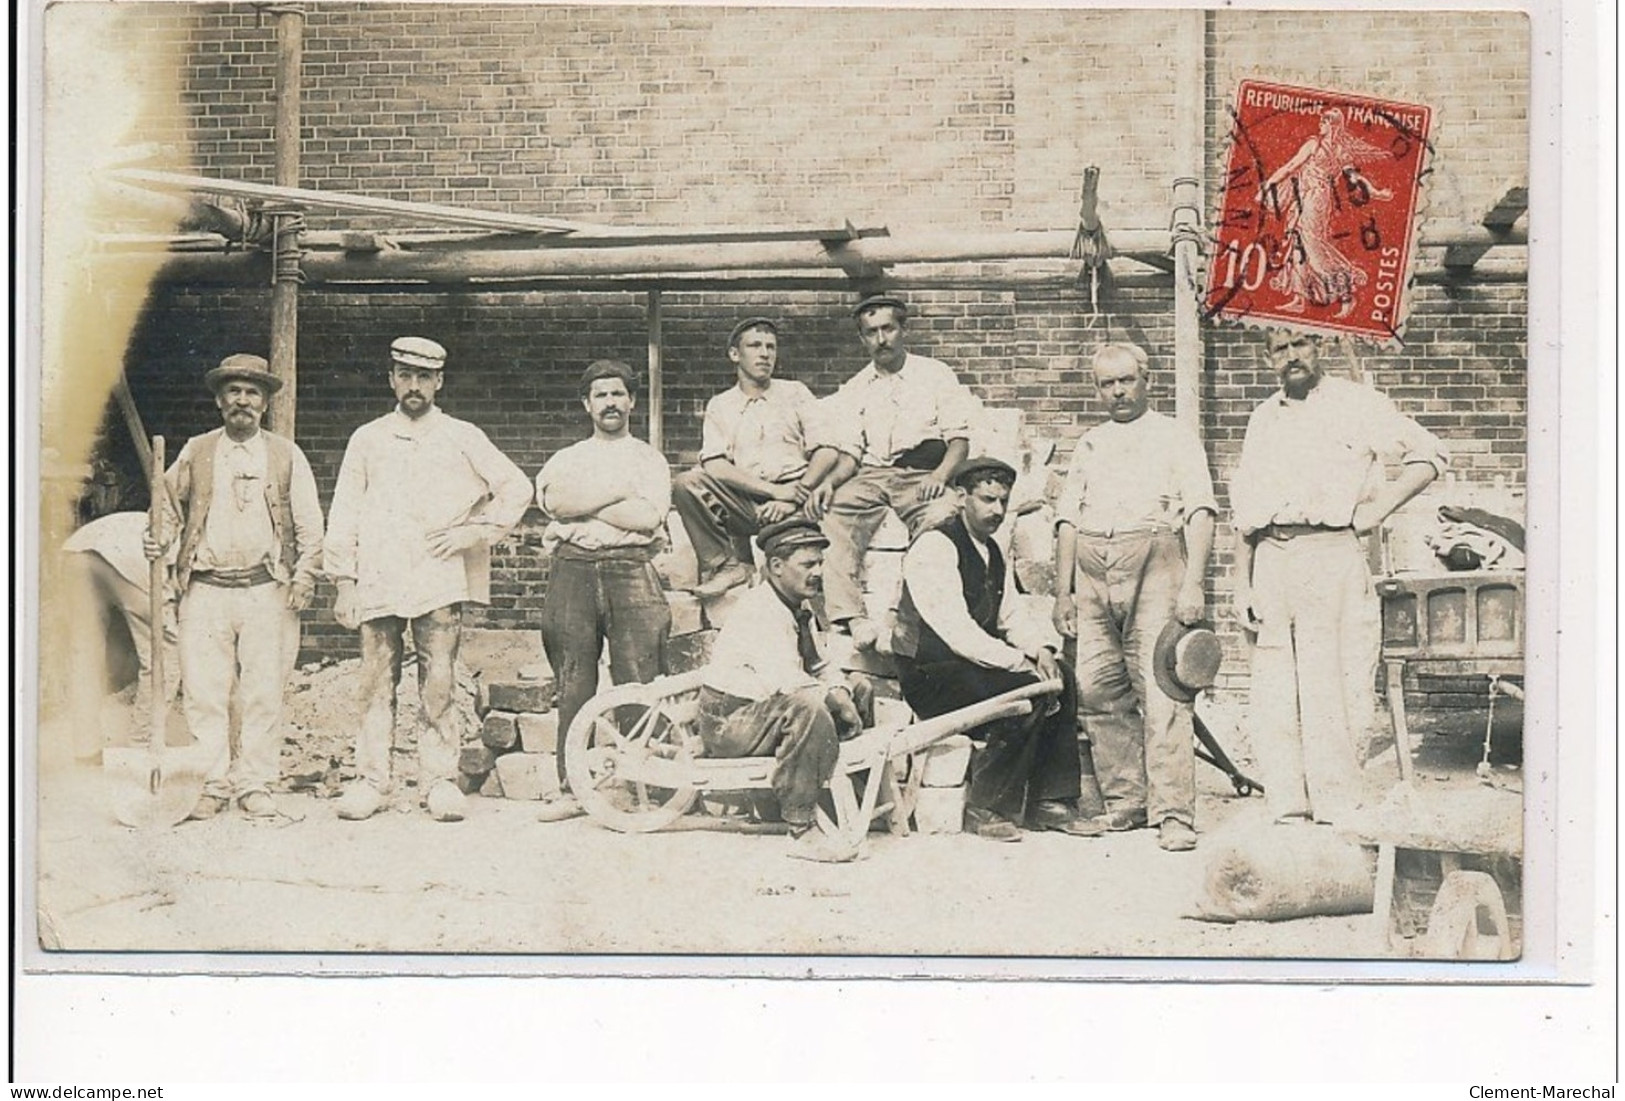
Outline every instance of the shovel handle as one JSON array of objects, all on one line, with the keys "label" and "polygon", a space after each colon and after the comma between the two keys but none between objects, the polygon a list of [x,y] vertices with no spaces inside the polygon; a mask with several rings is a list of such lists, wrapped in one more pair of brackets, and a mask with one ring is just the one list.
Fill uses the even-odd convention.
[{"label": "shovel handle", "polygon": [[[164,620],[166,568],[165,558],[161,555],[149,561],[150,662],[150,714],[149,747],[155,757],[159,754],[164,743],[164,728],[167,715],[167,698],[164,690],[165,682],[164,654],[165,624]],[[149,473],[149,530],[156,539],[164,520],[163,504],[167,483],[164,477],[165,465],[165,444],[162,436],[153,436],[151,443]]]}]

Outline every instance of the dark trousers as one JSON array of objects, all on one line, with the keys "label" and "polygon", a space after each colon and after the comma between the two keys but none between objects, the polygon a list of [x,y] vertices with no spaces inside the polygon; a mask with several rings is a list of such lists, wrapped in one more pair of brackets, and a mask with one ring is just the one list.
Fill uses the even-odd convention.
[{"label": "dark trousers", "polygon": [[702,577],[724,567],[731,561],[752,564],[751,538],[759,529],[756,507],[767,499],[725,485],[698,466],[676,477],[673,483],[672,507],[679,513],[696,555]]},{"label": "dark trousers", "polygon": [[[1080,761],[1076,729],[1076,683],[1072,671],[1061,665],[1062,690],[1058,709],[1046,716],[1047,702],[1039,698],[1032,713],[992,723],[971,732],[971,736],[986,743],[972,758],[967,805],[1019,823],[1025,808],[1044,800],[1076,800],[1080,793]],[[1035,674],[991,669],[958,659],[923,664],[901,656],[897,658],[904,697],[920,719],[932,718],[1037,682]]]},{"label": "dark trousers", "polygon": [[556,750],[560,785],[566,784],[565,742],[569,727],[584,704],[598,691],[599,661],[607,640],[613,683],[647,683],[666,671],[671,614],[653,566],[646,552],[579,552],[565,545],[554,553],[541,617],[544,647],[555,677],[559,723]]},{"label": "dark trousers", "polygon": [[817,798],[834,773],[840,750],[837,726],[825,704],[826,688],[819,686],[773,695],[761,701],[750,701],[708,688],[702,689],[697,727],[708,756],[719,758],[770,756],[777,758],[770,782],[784,821],[796,828],[813,824]]}]

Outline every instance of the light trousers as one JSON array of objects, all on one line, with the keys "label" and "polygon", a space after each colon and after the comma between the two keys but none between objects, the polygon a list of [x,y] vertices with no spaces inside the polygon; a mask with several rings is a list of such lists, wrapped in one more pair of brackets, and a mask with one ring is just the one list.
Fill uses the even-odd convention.
[{"label": "light trousers", "polygon": [[360,777],[383,792],[391,785],[391,750],[397,714],[397,692],[402,673],[404,634],[409,626],[417,653],[420,699],[425,718],[417,745],[419,790],[425,792],[437,780],[456,780],[461,738],[453,705],[456,658],[460,641],[461,603],[445,606],[409,620],[389,615],[362,622],[360,629],[362,655],[361,674],[362,719],[357,740],[356,764]]},{"label": "light trousers", "polygon": [[950,519],[958,509],[956,495],[951,491],[929,501],[919,499],[918,490],[930,471],[886,467],[865,467],[836,489],[822,527],[831,544],[825,553],[824,584],[828,619],[835,623],[866,615],[862,587],[864,556],[889,507],[907,526],[911,538]]},{"label": "light trousers", "polygon": [[[284,688],[299,647],[299,618],[287,605],[288,585],[274,582],[243,588],[229,588],[193,581],[180,602],[178,651],[185,688],[184,711],[204,764],[205,794],[227,799],[266,789],[280,775]],[[240,740],[234,757],[230,749],[230,712],[234,689],[240,721]]]}]

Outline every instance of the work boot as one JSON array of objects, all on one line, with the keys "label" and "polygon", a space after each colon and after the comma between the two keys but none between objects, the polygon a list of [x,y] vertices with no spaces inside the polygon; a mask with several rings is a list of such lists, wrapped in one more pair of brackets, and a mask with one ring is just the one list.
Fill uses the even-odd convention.
[{"label": "work boot", "polygon": [[1027,829],[1036,831],[1053,830],[1075,836],[1095,837],[1108,831],[1093,820],[1080,816],[1072,806],[1062,800],[1045,800],[1039,802],[1029,809],[1027,816]]},{"label": "work boot", "polygon": [[1098,825],[1102,832],[1124,832],[1146,828],[1148,821],[1146,810],[1142,809],[1127,811],[1122,810],[1108,812],[1089,821]]},{"label": "work boot", "polygon": [[453,781],[443,779],[435,782],[430,788],[426,798],[426,806],[430,814],[436,821],[453,822],[463,820],[467,809],[467,798]]},{"label": "work boot", "polygon": [[574,795],[566,791],[544,801],[538,815],[538,822],[549,823],[563,821],[582,816],[585,812]]},{"label": "work boot", "polygon": [[737,561],[730,561],[693,588],[692,592],[696,597],[707,598],[718,597],[737,586],[747,584],[753,579],[755,572],[751,566]]},{"label": "work boot", "polygon": [[1194,850],[1197,845],[1197,834],[1191,825],[1171,817],[1163,820],[1159,826],[1158,844],[1162,850],[1172,852],[1181,852]]},{"label": "work boot", "polygon": [[963,831],[984,839],[1003,842],[1019,842],[1022,838],[1022,831],[1015,823],[989,810],[967,806],[964,812],[963,821]]},{"label": "work boot", "polygon": [[799,833],[792,833],[789,838],[788,855],[793,858],[823,863],[844,863],[854,861],[857,856],[857,846],[829,835],[813,827]]},{"label": "work boot", "polygon": [[229,801],[225,798],[209,794],[203,794],[188,816],[188,820],[207,820],[216,816],[227,807]]},{"label": "work boot", "polygon": [[273,818],[278,816],[280,812],[274,800],[268,792],[261,790],[255,790],[242,795],[238,801],[239,809],[250,818]]},{"label": "work boot", "polygon": [[383,793],[374,785],[366,781],[357,781],[346,789],[338,801],[336,810],[339,818],[344,820],[359,821],[369,818],[380,810],[384,803]]}]

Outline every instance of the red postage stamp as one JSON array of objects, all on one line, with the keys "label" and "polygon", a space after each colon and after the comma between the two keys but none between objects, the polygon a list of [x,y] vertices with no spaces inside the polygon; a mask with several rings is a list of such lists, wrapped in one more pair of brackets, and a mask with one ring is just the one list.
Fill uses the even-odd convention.
[{"label": "red postage stamp", "polygon": [[1234,102],[1228,159],[1212,241],[1205,304],[1207,317],[1356,336],[1389,345],[1398,342],[1406,311],[1408,274],[1416,245],[1416,223],[1421,184],[1427,170],[1431,111],[1426,106],[1249,80],[1241,82]]}]

